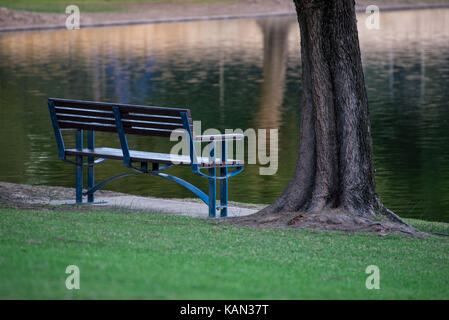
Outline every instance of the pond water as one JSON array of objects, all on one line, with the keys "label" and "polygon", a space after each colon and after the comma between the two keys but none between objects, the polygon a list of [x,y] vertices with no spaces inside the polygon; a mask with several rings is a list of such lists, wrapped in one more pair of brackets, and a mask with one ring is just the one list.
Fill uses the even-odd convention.
[{"label": "pond water", "polygon": [[[230,200],[257,203],[269,203],[278,196],[289,181],[295,165],[298,139],[301,95],[299,33],[295,17],[262,19],[194,22],[81,29],[77,31],[57,30],[0,34],[0,181],[47,185],[74,186],[74,167],[58,160],[56,143],[51,127],[46,101],[48,97],[54,97],[191,108],[194,120],[202,120],[202,128],[279,128],[279,170],[275,176],[260,176],[258,165],[248,165],[244,173],[232,179],[230,185]],[[359,32],[370,105],[378,192],[386,205],[401,216],[449,222],[449,9],[387,12],[381,13],[380,30],[368,30],[365,25],[365,15],[359,15]],[[156,177],[137,176],[113,182],[106,189],[147,196],[170,197],[192,197],[188,191],[168,181]],[[152,151],[169,151],[171,146],[165,139],[129,137],[131,148]],[[97,181],[115,173],[125,171],[121,163],[112,161],[98,166]],[[173,173],[206,188],[206,181],[191,174],[189,168],[173,168]],[[118,146],[116,135],[98,134],[97,145]]]}]

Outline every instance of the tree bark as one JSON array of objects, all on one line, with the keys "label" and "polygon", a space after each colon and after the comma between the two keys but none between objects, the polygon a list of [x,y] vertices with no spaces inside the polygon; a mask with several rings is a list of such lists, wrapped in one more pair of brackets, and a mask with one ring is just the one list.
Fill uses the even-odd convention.
[{"label": "tree bark", "polygon": [[265,214],[287,212],[301,212],[314,213],[332,209],[341,209],[347,213],[371,219],[382,214],[397,222],[402,222],[399,218],[381,204],[376,193],[375,176],[367,94],[365,86],[358,35],[354,0],[294,0],[300,29],[302,65],[302,103],[298,159],[292,179],[280,197],[272,204],[259,213]]}]

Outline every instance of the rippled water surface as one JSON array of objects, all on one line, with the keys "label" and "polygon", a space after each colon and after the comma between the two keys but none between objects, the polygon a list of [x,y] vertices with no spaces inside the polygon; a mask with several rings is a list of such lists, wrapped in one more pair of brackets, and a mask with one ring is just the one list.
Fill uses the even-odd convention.
[{"label": "rippled water surface", "polygon": [[[74,167],[58,160],[56,144],[51,127],[46,101],[47,97],[55,97],[191,108],[194,120],[202,120],[202,128],[279,128],[279,170],[275,176],[260,176],[258,165],[248,165],[244,173],[230,180],[230,200],[243,202],[268,203],[274,200],[288,183],[295,166],[299,127],[301,87],[300,74],[299,32],[295,18],[272,18],[251,20],[210,21],[82,29],[77,31],[57,30],[0,34],[0,180],[19,183],[74,186]],[[381,13],[381,30],[366,30],[363,14],[359,16],[359,32],[370,105],[377,177],[378,192],[386,205],[402,216],[444,221],[449,221],[449,10],[422,10]],[[165,197],[191,197],[189,192],[167,181],[153,177],[137,176],[117,181],[109,185],[108,189],[141,195]],[[165,139],[130,137],[131,148],[153,151],[170,151],[170,145]],[[97,179],[105,178],[113,172],[125,171],[120,162],[106,162],[97,168]],[[188,168],[174,168],[172,172],[205,188],[205,180],[192,175]],[[98,133],[97,145],[118,146],[117,137]]]}]

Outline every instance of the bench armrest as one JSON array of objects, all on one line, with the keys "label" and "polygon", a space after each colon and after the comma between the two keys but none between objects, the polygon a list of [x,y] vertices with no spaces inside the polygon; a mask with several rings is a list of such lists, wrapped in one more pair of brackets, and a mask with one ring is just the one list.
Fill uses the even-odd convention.
[{"label": "bench armrest", "polygon": [[205,142],[217,141],[232,140],[241,140],[245,137],[244,136],[243,134],[220,134],[218,135],[207,135],[195,136],[194,141]]}]

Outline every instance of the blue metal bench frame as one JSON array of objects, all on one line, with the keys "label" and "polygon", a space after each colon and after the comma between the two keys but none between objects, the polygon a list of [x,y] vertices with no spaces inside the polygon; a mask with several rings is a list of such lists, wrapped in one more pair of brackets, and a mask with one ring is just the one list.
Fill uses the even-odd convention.
[{"label": "blue metal bench frame", "polygon": [[[99,157],[96,161],[94,156],[87,156],[87,163],[85,163],[82,155],[75,155],[75,161],[68,160],[63,137],[58,121],[58,116],[55,109],[55,101],[60,101],[74,103],[97,103],[95,102],[49,98],[48,105],[58,148],[58,157],[62,160],[76,166],[76,204],[94,204],[94,193],[113,180],[136,174],[144,174],[155,175],[179,184],[193,193],[209,206],[209,217],[216,217],[216,211],[220,210],[220,217],[228,217],[228,179],[243,171],[243,164],[227,165],[227,159],[228,154],[227,141],[243,139],[243,135],[235,134],[231,135],[201,136],[194,137],[191,129],[188,112],[181,112],[182,125],[188,139],[191,170],[197,175],[207,178],[209,182],[208,194],[183,179],[163,172],[176,164],[166,164],[162,166],[158,163],[150,161],[141,162],[139,168],[133,165],[123,123],[121,117],[120,106],[132,106],[119,104],[101,103],[112,107],[116,128],[122,151],[124,165],[133,171],[119,174],[111,177],[95,185],[95,166],[109,159]],[[194,142],[209,142],[210,166],[205,165],[199,166]],[[83,129],[76,129],[76,150],[83,151]],[[88,130],[88,149],[95,150],[95,130]],[[221,142],[221,157],[222,165],[218,166],[214,164],[216,160],[216,141]],[[86,165],[87,169],[87,190],[83,192],[83,169]],[[216,198],[217,180],[220,180],[220,204],[217,205]],[[87,203],[83,203],[83,195],[87,195]],[[152,162],[152,167],[150,171],[147,165]],[[207,169],[207,174],[200,170]],[[235,170],[230,172],[230,167]],[[219,175],[216,174],[219,168]]]}]

